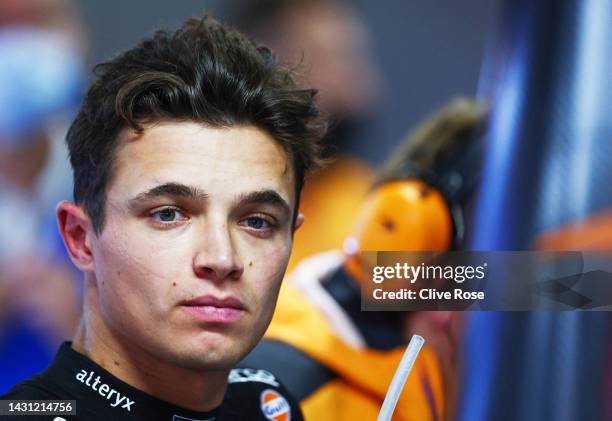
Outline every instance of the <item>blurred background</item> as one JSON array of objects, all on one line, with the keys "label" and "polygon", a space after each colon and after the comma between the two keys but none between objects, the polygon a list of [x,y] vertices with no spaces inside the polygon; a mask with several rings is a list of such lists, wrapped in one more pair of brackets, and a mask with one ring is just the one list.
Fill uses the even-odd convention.
[{"label": "blurred background", "polygon": [[[358,38],[349,49],[354,54],[367,54],[376,81],[365,80],[339,81],[343,83],[366,84],[377,83],[376,98],[371,98],[371,104],[360,106],[370,120],[366,132],[361,133],[351,146],[352,152],[375,164],[385,159],[409,128],[428,112],[445,103],[450,96],[476,94],[480,69],[487,39],[495,24],[495,15],[501,1],[473,0],[459,3],[448,0],[434,1],[418,1],[384,0],[384,6],[375,1],[359,0],[349,2],[352,12],[356,13],[360,28],[351,28],[350,37]],[[140,0],[127,2],[113,1],[103,3],[86,0],[75,3],[80,6],[91,44],[88,50],[88,63],[96,63],[130,46],[157,28],[177,28],[185,18],[206,10],[227,21],[239,24],[261,18],[253,15],[254,4],[263,2],[235,1],[184,0],[173,4],[159,0],[150,1]],[[301,51],[293,51],[293,59],[299,57]],[[318,28],[314,24],[310,27],[315,33]]]},{"label": "blurred background", "polygon": [[[330,249],[340,249],[378,166],[394,151],[408,130],[455,96],[477,97],[491,108],[482,184],[469,229],[472,250],[562,249],[612,249],[612,239],[611,138],[612,81],[606,72],[612,65],[612,2],[604,0],[546,1],[509,0],[429,1],[233,1],[91,0],[0,0],[0,277],[0,393],[47,366],[61,341],[70,339],[80,312],[80,277],[69,264],[55,228],[54,207],[59,200],[71,197],[71,174],[62,141],[90,78],[92,65],[128,48],[156,29],[178,27],[186,18],[206,11],[241,28],[274,49],[282,61],[296,69],[304,83],[320,88],[320,108],[332,118],[327,154],[336,160],[307,184],[302,205],[308,221],[298,235],[290,269],[307,256]],[[456,404],[447,419],[477,420],[612,420],[611,324],[608,314],[484,314],[468,315],[456,346],[461,368],[456,378]]]}]

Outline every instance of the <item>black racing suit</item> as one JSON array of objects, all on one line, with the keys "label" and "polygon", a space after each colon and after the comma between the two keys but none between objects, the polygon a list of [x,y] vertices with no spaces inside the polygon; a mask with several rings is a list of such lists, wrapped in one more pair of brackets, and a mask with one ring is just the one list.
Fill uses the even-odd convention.
[{"label": "black racing suit", "polygon": [[298,404],[272,374],[264,370],[238,368],[231,370],[227,391],[221,406],[210,412],[198,412],[179,407],[151,396],[123,382],[85,356],[73,350],[68,342],[62,345],[51,365],[42,373],[17,385],[0,398],[2,400],[75,400],[76,415],[8,415],[0,416],[0,420],[97,421],[123,420],[130,421],[143,420],[150,421],[251,420],[274,421],[303,421]]}]

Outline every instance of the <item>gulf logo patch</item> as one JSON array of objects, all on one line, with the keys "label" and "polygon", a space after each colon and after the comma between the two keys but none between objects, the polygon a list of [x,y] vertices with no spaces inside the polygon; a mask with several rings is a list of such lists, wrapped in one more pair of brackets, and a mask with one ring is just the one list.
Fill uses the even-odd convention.
[{"label": "gulf logo patch", "polygon": [[260,396],[260,406],[262,411],[266,418],[272,421],[290,421],[291,409],[289,403],[286,398],[273,389],[265,389]]}]

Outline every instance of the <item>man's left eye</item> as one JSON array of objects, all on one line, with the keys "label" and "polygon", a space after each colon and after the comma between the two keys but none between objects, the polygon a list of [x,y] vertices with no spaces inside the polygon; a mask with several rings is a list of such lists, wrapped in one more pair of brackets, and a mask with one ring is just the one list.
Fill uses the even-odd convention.
[{"label": "man's left eye", "polygon": [[251,228],[258,230],[264,230],[272,228],[272,224],[270,222],[263,218],[259,217],[249,217],[242,221],[245,223],[243,224]]}]

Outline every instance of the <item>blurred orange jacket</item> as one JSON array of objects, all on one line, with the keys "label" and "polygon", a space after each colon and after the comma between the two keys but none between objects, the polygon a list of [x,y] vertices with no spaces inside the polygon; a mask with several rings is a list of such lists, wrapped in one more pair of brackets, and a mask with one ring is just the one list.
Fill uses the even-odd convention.
[{"label": "blurred orange jacket", "polygon": [[[403,347],[382,351],[364,347],[357,347],[339,333],[338,324],[331,320],[330,315],[323,307],[325,299],[303,291],[317,289],[311,284],[305,284],[297,278],[318,278],[322,271],[316,267],[318,255],[301,264],[292,276],[292,280],[282,286],[274,318],[264,338],[285,343],[301,351],[331,371],[335,376],[301,401],[302,409],[307,420],[362,421],[376,419],[390,383],[404,351]],[[436,421],[444,419],[445,400],[441,366],[434,352],[426,346],[422,350],[405,385],[393,417],[397,421]],[[338,257],[325,271],[338,267],[342,257]],[[284,373],[277,372],[281,380]],[[322,259],[329,261],[329,256]],[[310,379],[303,378],[304,383]]]}]

